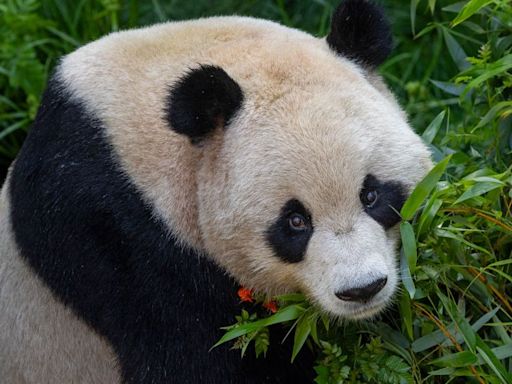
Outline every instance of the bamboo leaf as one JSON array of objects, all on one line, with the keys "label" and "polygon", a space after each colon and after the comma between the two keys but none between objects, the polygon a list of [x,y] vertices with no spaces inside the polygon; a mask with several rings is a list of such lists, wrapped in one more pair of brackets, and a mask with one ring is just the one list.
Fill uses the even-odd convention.
[{"label": "bamboo leaf", "polygon": [[478,337],[476,349],[482,359],[491,369],[496,375],[503,384],[509,384],[512,380],[512,375],[508,372],[494,353],[487,345],[483,340]]},{"label": "bamboo leaf", "polygon": [[457,41],[452,35],[449,29],[446,28],[442,28],[442,31],[445,42],[451,57],[454,62],[461,71],[470,68],[470,63],[466,60],[467,56],[464,50]]},{"label": "bamboo leaf", "polygon": [[226,332],[223,336],[212,348],[214,348],[229,341],[244,335],[260,328],[297,319],[304,311],[303,307],[299,305],[290,305],[277,312],[277,313],[267,318],[250,323],[241,325]]},{"label": "bamboo leaf", "polygon": [[469,351],[463,351],[461,352],[455,353],[443,356],[430,362],[430,364],[443,366],[448,367],[464,367],[475,364],[478,360],[477,356],[473,353]]},{"label": "bamboo leaf", "polygon": [[453,204],[455,205],[477,196],[479,196],[493,190],[504,186],[504,182],[495,181],[491,182],[489,181],[487,182],[480,182],[475,184],[465,191]]},{"label": "bamboo leaf", "polygon": [[435,187],[437,183],[443,174],[450,160],[451,154],[434,166],[433,168],[425,177],[422,181],[420,181],[407,200],[402,208],[400,213],[404,220],[410,220],[430,193]]},{"label": "bamboo leaf", "polygon": [[463,8],[452,22],[452,26],[455,26],[467,19],[480,10],[480,9],[493,2],[492,0],[471,0],[465,4]]},{"label": "bamboo leaf", "polygon": [[422,135],[423,140],[430,145],[437,134],[442,123],[444,119],[446,112],[444,109],[443,111],[436,116],[436,117],[429,125],[425,130]]},{"label": "bamboo leaf", "polygon": [[494,63],[488,65],[485,71],[479,76],[470,81],[467,85],[464,91],[460,96],[463,97],[472,89],[478,86],[482,83],[489,79],[505,72],[512,68],[512,54],[509,54]]},{"label": "bamboo leaf", "polygon": [[409,266],[405,255],[402,248],[400,252],[400,266],[401,280],[411,299],[414,298],[416,290],[414,282],[411,275]]},{"label": "bamboo leaf", "polygon": [[293,362],[295,358],[302,348],[308,337],[311,332],[311,321],[310,317],[304,314],[299,320],[295,330],[293,348],[292,353],[291,362]]},{"label": "bamboo leaf", "polygon": [[437,294],[443,304],[449,315],[456,325],[458,329],[462,334],[467,345],[473,351],[476,345],[476,333],[471,327],[467,320],[464,316],[464,314],[459,313],[459,309],[458,309],[456,304],[446,296],[439,291],[438,290]]},{"label": "bamboo leaf", "polygon": [[402,240],[402,244],[404,251],[405,256],[406,256],[409,267],[411,274],[415,274],[414,273],[416,269],[417,257],[417,253],[415,235],[412,226],[409,222],[405,221],[400,224],[400,231]]},{"label": "bamboo leaf", "polygon": [[404,291],[401,296],[400,303],[400,312],[405,329],[410,340],[414,339],[413,329],[412,312],[411,305],[412,307],[410,296]]}]

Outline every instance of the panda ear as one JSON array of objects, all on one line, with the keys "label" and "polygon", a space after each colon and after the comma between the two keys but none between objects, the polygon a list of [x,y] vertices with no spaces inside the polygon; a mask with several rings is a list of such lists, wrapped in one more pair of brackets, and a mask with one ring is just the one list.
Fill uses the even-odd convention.
[{"label": "panda ear", "polygon": [[393,45],[390,26],[381,7],[369,0],[343,0],[334,13],[331,22],[331,30],[327,37],[327,43],[334,51],[367,67],[373,69],[383,62],[390,53]]},{"label": "panda ear", "polygon": [[239,110],[243,101],[243,93],[239,85],[219,66],[202,65],[199,67],[191,70],[172,86],[167,100],[166,117],[172,130],[189,137],[192,143],[198,143],[210,134],[217,128],[226,126],[235,113]]}]

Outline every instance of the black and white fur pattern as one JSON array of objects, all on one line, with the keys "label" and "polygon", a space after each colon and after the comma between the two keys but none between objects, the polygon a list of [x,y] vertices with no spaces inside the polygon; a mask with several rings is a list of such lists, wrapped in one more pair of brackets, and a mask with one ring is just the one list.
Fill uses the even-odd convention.
[{"label": "black and white fur pattern", "polygon": [[[3,187],[0,202],[0,376],[9,383],[310,383],[312,375],[310,357],[305,351],[295,365],[288,364],[290,348],[274,339],[267,359],[244,358],[226,346],[208,351],[240,310],[235,292],[239,284],[272,294],[301,290],[325,311],[339,317],[356,318],[373,316],[389,302],[398,281],[395,263],[397,211],[410,190],[431,166],[428,151],[409,127],[401,110],[374,71],[390,49],[389,29],[379,8],[363,0],[346,0],[335,14],[332,30],[326,41],[268,21],[238,17],[222,17],[175,23],[113,34],[83,47],[63,59],[47,89],[35,123]],[[373,206],[361,204],[369,190],[379,192]],[[368,296],[366,287],[385,277],[385,284]],[[290,217],[302,218],[305,225],[293,230]],[[372,17],[350,17],[363,11]]]}]

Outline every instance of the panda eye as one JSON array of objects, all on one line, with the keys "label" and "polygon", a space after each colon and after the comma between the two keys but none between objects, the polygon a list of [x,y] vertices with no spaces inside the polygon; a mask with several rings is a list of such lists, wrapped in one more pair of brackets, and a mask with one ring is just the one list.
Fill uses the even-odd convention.
[{"label": "panda eye", "polygon": [[266,231],[266,236],[268,243],[273,250],[275,255],[286,263],[297,263],[303,260],[310,239],[314,231],[313,219],[311,214],[299,200],[295,199],[289,199],[282,207],[279,214]]},{"label": "panda eye", "polygon": [[407,188],[401,182],[389,180],[390,181],[381,181],[369,173],[365,178],[360,193],[359,197],[365,212],[372,218],[380,224],[386,229],[390,228],[397,224],[402,219],[398,213],[402,207],[407,197]]},{"label": "panda eye", "polygon": [[301,214],[297,213],[294,213],[289,216],[288,220],[288,224],[290,228],[294,231],[300,232],[306,230],[307,230],[308,226],[307,227],[306,219]]},{"label": "panda eye", "polygon": [[378,191],[375,189],[363,189],[361,192],[360,197],[361,201],[366,208],[373,208],[375,205],[378,199]]}]

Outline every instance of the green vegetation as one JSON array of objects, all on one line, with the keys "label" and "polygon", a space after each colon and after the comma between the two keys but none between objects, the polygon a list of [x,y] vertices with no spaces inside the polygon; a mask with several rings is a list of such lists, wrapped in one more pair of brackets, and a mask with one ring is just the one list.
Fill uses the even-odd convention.
[{"label": "green vegetation", "polygon": [[[253,313],[243,312],[228,330],[222,341],[230,341],[244,352],[262,354],[280,340],[269,340],[268,326],[287,326],[295,342],[290,358],[305,348],[313,348],[319,356],[315,367],[318,384],[345,383],[512,383],[512,97],[512,5],[509,0],[451,2],[431,0],[384,1],[393,24],[397,47],[394,54],[381,68],[381,72],[410,116],[411,123],[431,147],[438,165],[418,187],[402,210],[400,267],[403,283],[394,306],[376,321],[334,324],[300,295],[288,295],[276,298],[279,308],[276,314],[262,315],[259,305],[264,299],[257,296]],[[43,0],[3,0],[0,5],[0,180],[17,152],[34,117],[45,82],[60,56],[108,32],[157,22],[218,14],[244,14],[267,18],[320,35],[326,34],[334,0],[298,1],[272,0],[248,1],[108,0]]]}]

